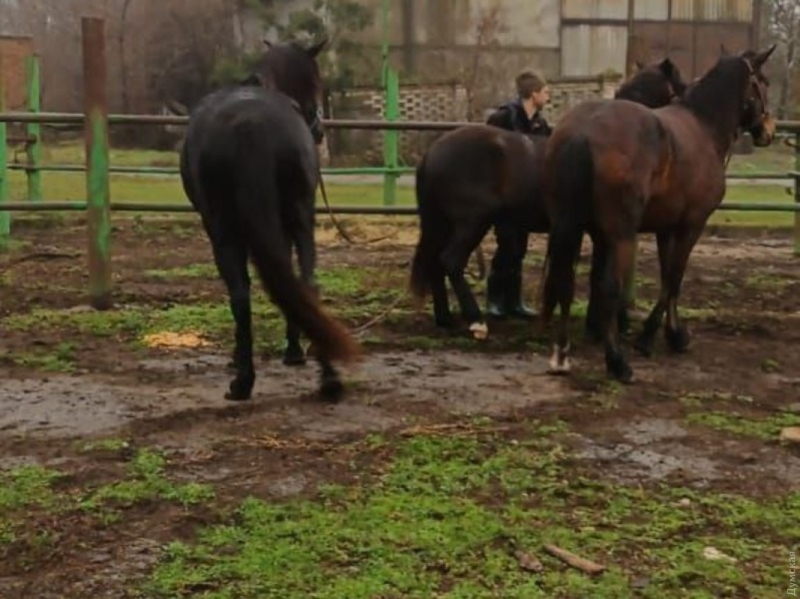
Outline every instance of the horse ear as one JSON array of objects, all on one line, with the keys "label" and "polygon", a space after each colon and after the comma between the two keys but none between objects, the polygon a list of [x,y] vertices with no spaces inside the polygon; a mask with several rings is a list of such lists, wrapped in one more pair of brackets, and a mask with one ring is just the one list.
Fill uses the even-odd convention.
[{"label": "horse ear", "polygon": [[643,70],[645,67],[645,63],[644,65],[643,61],[637,59],[636,61],[635,59],[635,65],[637,72]]},{"label": "horse ear", "polygon": [[311,58],[316,58],[319,53],[328,42],[327,36],[322,39],[322,40],[308,48],[306,51]]},{"label": "horse ear", "polygon": [[760,68],[769,58],[772,54],[776,48],[776,44],[774,44],[763,52],[757,54],[753,61],[753,66],[756,68]]},{"label": "horse ear", "polygon": [[720,56],[725,57],[730,56],[730,53],[723,42],[720,45]]},{"label": "horse ear", "polygon": [[672,78],[671,77],[675,76],[677,70],[675,65],[668,56],[662,60],[659,64],[659,68],[665,76]]},{"label": "horse ear", "polygon": [[273,46],[272,42],[268,39],[263,37],[262,42],[267,49],[271,49]]}]

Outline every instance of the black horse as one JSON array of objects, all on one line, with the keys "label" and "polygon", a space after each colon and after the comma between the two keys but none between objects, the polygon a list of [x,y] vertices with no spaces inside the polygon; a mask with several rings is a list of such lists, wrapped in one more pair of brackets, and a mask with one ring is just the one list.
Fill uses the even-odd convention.
[{"label": "black horse", "polygon": [[[286,317],[285,365],[305,364],[305,354],[298,340],[301,329],[311,340],[322,371],[322,395],[336,400],[344,388],[331,360],[351,360],[359,354],[359,348],[346,329],[323,312],[318,302],[314,276],[316,253],[314,234],[315,218],[315,192],[320,172],[315,144],[322,141],[324,133],[319,119],[318,100],[321,84],[316,58],[325,41],[306,49],[294,43],[271,46],[257,65],[255,72],[241,84],[220,89],[203,98],[191,114],[181,155],[180,171],[185,192],[200,216],[212,248],[217,269],[227,288],[236,330],[232,367],[237,371],[225,399],[236,400],[250,399],[255,377],[252,350],[250,283],[247,265],[250,256],[265,289]],[[292,266],[292,248],[296,249],[302,278],[296,278]]]},{"label": "black horse", "polygon": [[[449,279],[458,301],[462,315],[475,339],[484,339],[488,333],[481,311],[463,275],[468,259],[492,225],[505,218],[519,224],[520,236],[508,242],[515,244],[507,253],[524,254],[530,233],[545,233],[549,231],[549,220],[544,209],[541,186],[544,148],[548,138],[506,131],[492,126],[475,124],[463,127],[445,134],[432,144],[416,169],[416,195],[421,231],[412,264],[410,286],[412,293],[422,301],[429,291],[432,295],[435,322],[439,327],[452,328],[456,323],[450,309],[445,281]],[[635,100],[648,106],[665,106],[686,88],[678,70],[668,58],[640,70],[617,91],[616,98]],[[587,327],[595,326],[597,310],[592,307],[587,314]],[[593,262],[601,260],[593,252]]]}]

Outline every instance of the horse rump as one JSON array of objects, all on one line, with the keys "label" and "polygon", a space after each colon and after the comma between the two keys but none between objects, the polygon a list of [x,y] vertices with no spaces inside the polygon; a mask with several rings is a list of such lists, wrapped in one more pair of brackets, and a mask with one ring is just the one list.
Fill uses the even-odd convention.
[{"label": "horse rump", "polygon": [[248,123],[236,127],[238,153],[234,167],[236,171],[235,211],[240,227],[245,233],[251,257],[265,290],[287,319],[294,321],[311,341],[319,357],[346,362],[356,359],[360,354],[359,345],[344,326],[324,312],[313,289],[294,274],[286,236],[281,226],[279,194],[276,178],[277,174],[276,166],[264,158],[274,154],[274,148],[269,147],[269,132]]},{"label": "horse rump", "polygon": [[446,237],[431,198],[426,195],[425,176],[426,161],[424,157],[416,168],[415,187],[415,192],[420,223],[420,235],[412,261],[409,287],[412,294],[417,300],[423,300],[431,290],[433,278],[437,269],[442,268],[438,264],[440,255],[446,241]]}]

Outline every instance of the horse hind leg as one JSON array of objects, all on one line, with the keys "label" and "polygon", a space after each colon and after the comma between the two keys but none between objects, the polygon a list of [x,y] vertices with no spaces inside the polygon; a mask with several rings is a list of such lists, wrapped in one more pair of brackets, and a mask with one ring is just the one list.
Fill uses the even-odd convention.
[{"label": "horse hind leg", "polygon": [[[319,288],[315,279],[316,255],[316,248],[314,236],[313,219],[308,219],[308,222],[304,222],[299,225],[294,237],[296,245],[300,269],[301,279],[309,285],[315,293],[319,294]],[[324,399],[335,402],[340,399],[344,391],[344,386],[339,373],[333,366],[330,361],[320,356],[315,356],[321,370],[320,394]],[[294,343],[299,347],[299,329],[287,319],[287,341]],[[289,331],[295,336],[289,341]],[[287,345],[287,354],[291,346]]]},{"label": "horse hind leg", "polygon": [[241,242],[226,238],[222,239],[211,237],[212,249],[217,269],[227,288],[230,308],[235,322],[235,344],[232,364],[235,375],[224,398],[235,401],[250,399],[255,378],[252,350],[252,323],[249,275],[247,269],[247,247]]},{"label": "horse hind leg", "polygon": [[476,300],[466,280],[464,272],[471,253],[484,237],[489,228],[489,222],[472,221],[462,222],[456,224],[454,233],[441,255],[441,263],[454,291],[458,300],[463,319],[467,321],[470,331],[475,339],[484,340],[488,334],[488,329]]},{"label": "horse hind leg", "polygon": [[624,282],[633,265],[633,258],[635,250],[635,236],[628,239],[618,240],[610,245],[606,265],[603,282],[603,316],[605,332],[605,358],[607,371],[610,376],[623,383],[628,383],[632,380],[633,372],[621,348],[619,326],[618,320],[623,297]]}]

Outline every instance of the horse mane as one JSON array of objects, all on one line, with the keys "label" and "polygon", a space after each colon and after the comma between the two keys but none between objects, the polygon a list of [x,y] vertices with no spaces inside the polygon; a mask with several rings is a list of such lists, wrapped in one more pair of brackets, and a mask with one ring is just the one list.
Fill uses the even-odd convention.
[{"label": "horse mane", "polygon": [[722,56],[708,72],[691,84],[679,102],[691,111],[700,119],[708,124],[714,132],[719,146],[727,150],[732,137],[739,125],[744,104],[747,80],[750,74],[745,61],[746,55],[740,56]]}]

